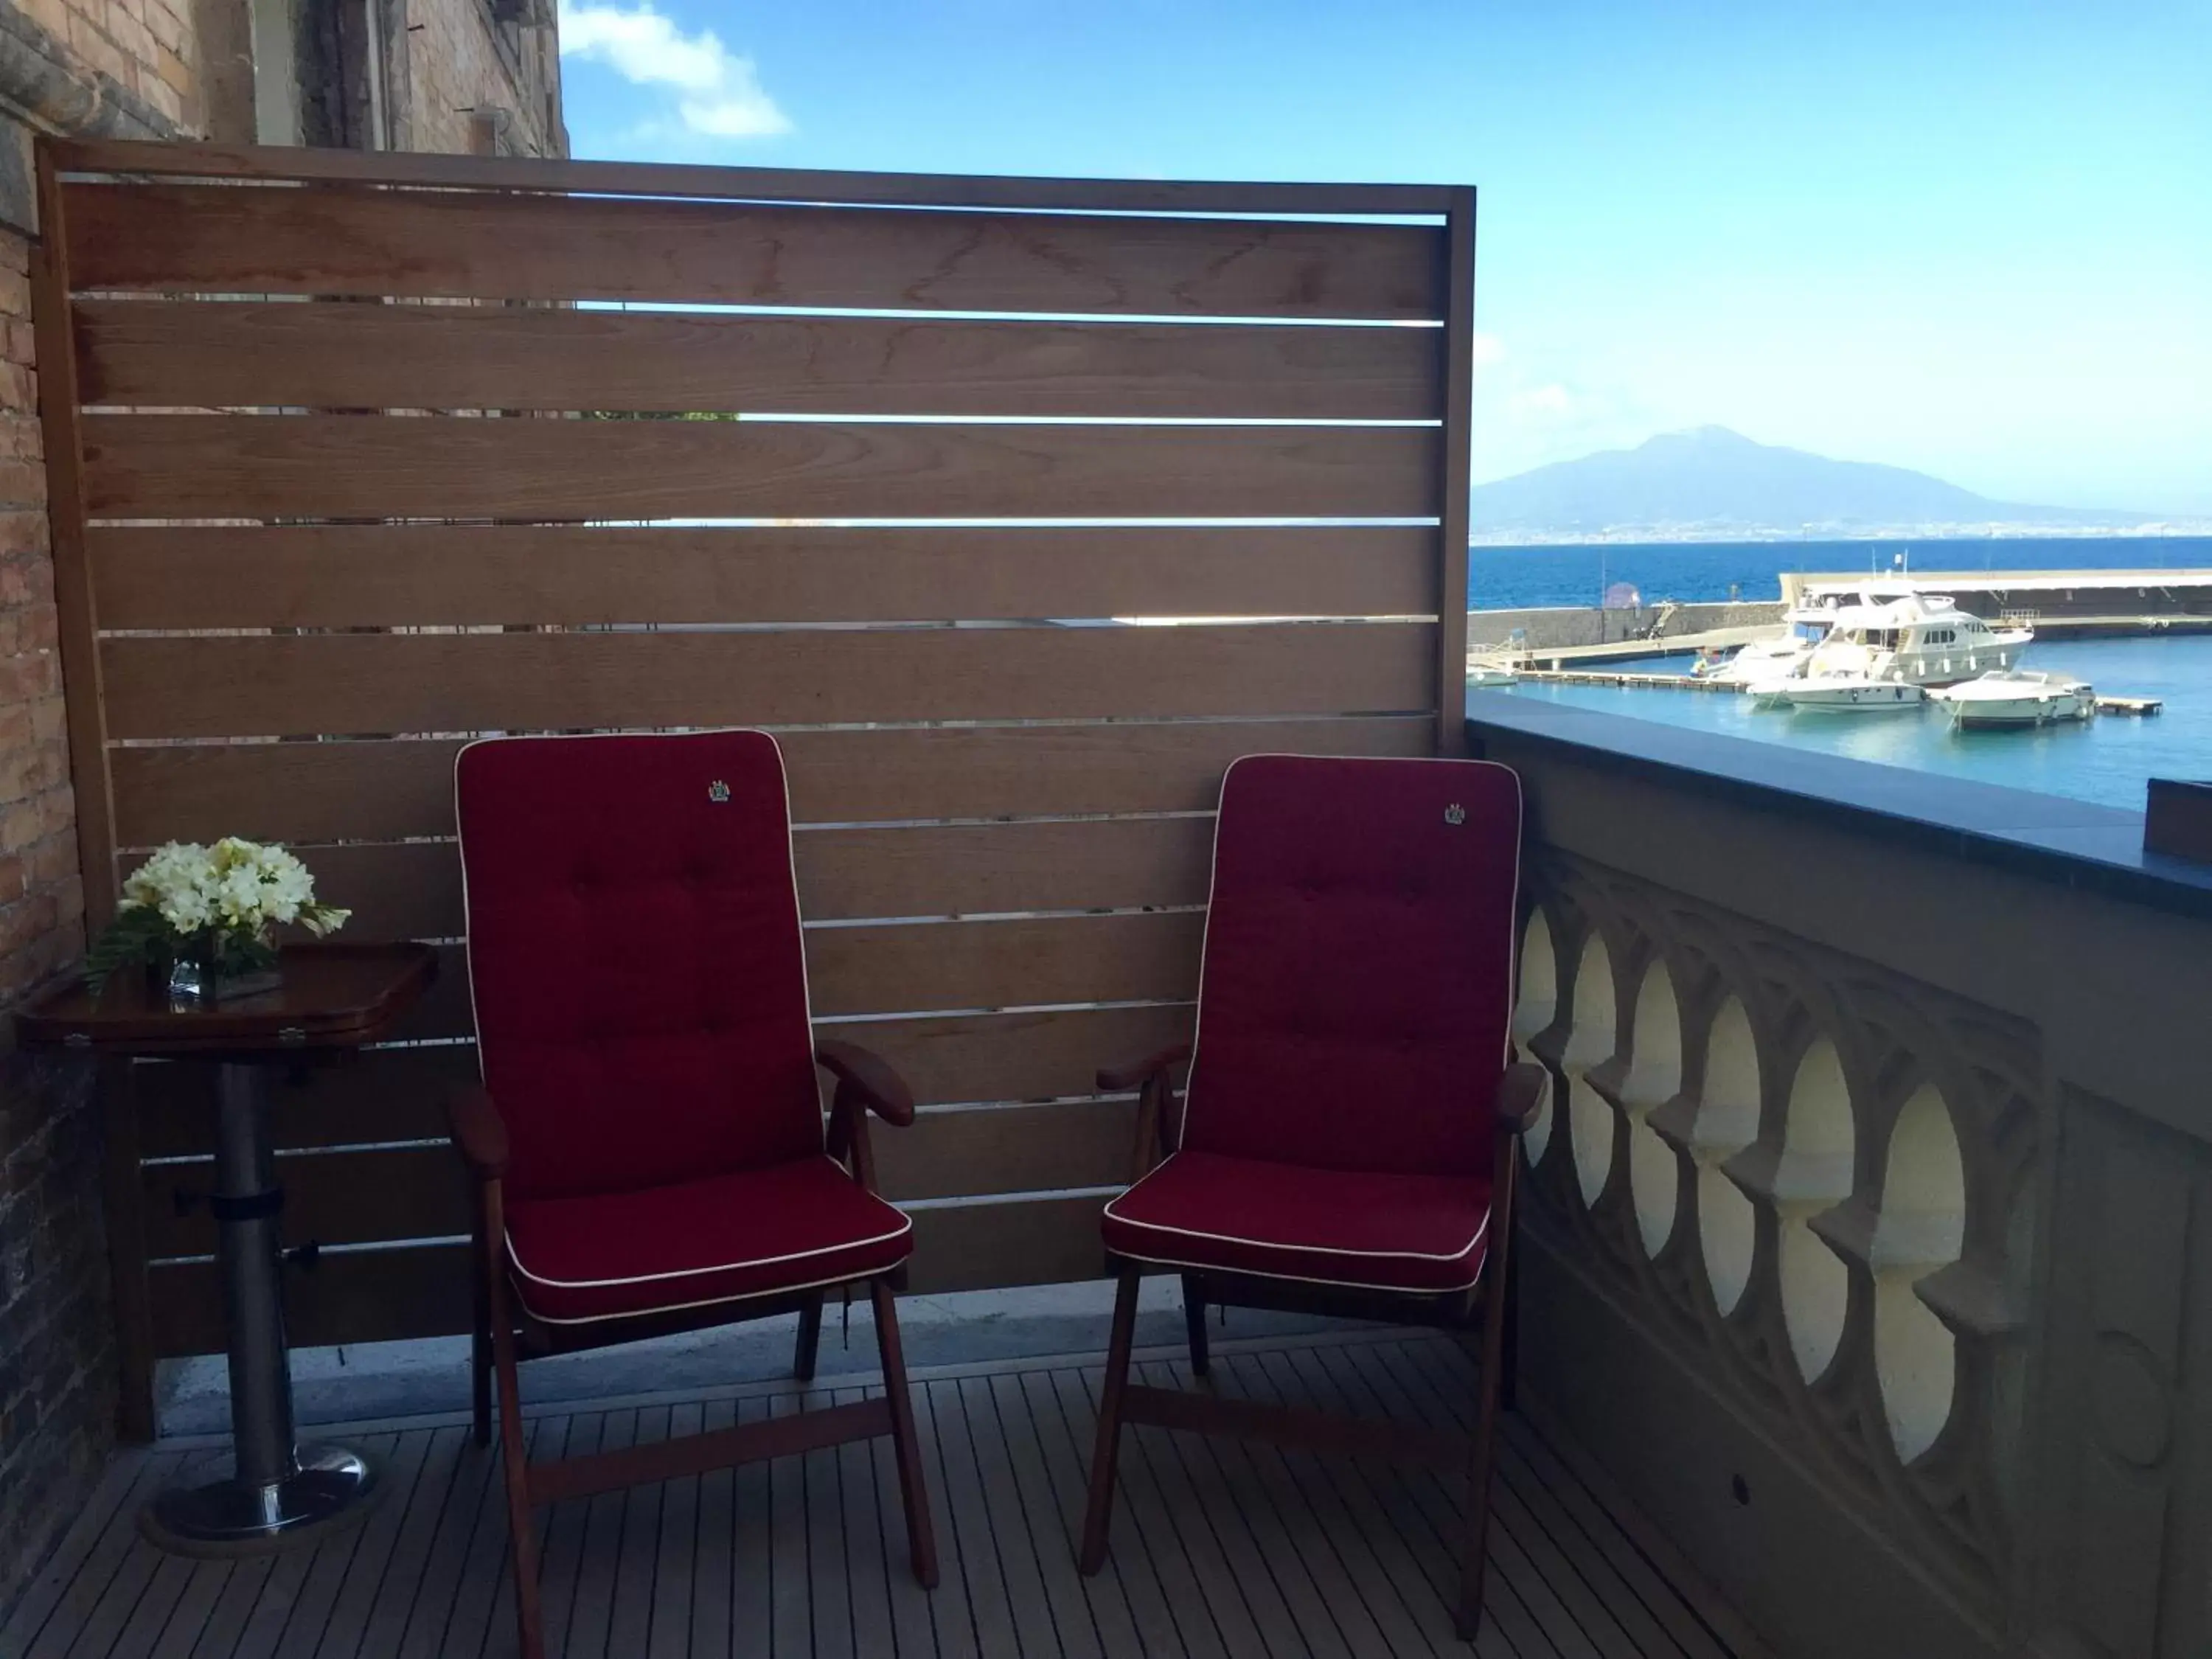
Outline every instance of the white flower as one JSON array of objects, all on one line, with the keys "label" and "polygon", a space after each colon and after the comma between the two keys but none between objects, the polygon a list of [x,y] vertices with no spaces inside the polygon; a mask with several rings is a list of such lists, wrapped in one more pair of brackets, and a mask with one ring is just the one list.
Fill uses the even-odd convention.
[{"label": "white flower", "polygon": [[273,923],[298,922],[317,934],[327,933],[345,921],[348,913],[314,903],[313,878],[301,861],[283,848],[230,837],[207,847],[194,843],[168,843],[157,849],[123,884],[125,905],[155,908],[172,928],[185,934],[213,927],[258,935]]}]

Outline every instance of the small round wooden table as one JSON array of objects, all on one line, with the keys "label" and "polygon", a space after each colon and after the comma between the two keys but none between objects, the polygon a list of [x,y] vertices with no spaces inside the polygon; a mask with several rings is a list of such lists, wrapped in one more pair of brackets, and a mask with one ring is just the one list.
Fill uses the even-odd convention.
[{"label": "small round wooden table", "polygon": [[17,1015],[19,1039],[26,1044],[212,1064],[216,1075],[219,1118],[210,1211],[217,1224],[233,1432],[231,1468],[214,1481],[162,1492],[141,1513],[142,1529],[160,1547],[202,1556],[254,1553],[312,1539],[357,1519],[375,1490],[375,1468],[360,1454],[341,1447],[296,1443],[282,1291],[279,1221],[283,1196],[275,1172],[266,1085],[272,1067],[333,1057],[386,1037],[434,976],[435,957],[428,945],[320,944],[284,949],[278,989],[212,1006],[173,1006],[137,972],[118,973],[96,999],[79,982],[40,1000]]}]

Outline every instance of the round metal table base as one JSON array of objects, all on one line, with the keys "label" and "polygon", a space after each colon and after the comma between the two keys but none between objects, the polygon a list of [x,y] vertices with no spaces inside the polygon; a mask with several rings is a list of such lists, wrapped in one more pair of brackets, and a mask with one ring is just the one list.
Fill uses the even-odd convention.
[{"label": "round metal table base", "polygon": [[283,1480],[267,1486],[243,1485],[229,1475],[204,1484],[175,1487],[158,1495],[139,1512],[140,1529],[155,1546],[174,1553],[203,1558],[253,1555],[307,1545],[356,1524],[366,1516],[380,1491],[374,1468],[359,1454],[343,1448],[308,1444],[298,1448],[299,1471]]}]

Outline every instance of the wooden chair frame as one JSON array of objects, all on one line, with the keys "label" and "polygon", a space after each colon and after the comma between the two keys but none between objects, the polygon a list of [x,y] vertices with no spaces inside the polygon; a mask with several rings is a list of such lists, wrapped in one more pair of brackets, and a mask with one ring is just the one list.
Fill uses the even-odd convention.
[{"label": "wooden chair frame", "polygon": [[[587,1327],[551,1326],[532,1318],[510,1294],[506,1261],[503,1182],[510,1156],[506,1127],[487,1091],[471,1088],[448,1100],[450,1135],[472,1176],[475,1316],[472,1350],[473,1427],[478,1446],[490,1443],[494,1388],[511,1528],[521,1650],[526,1659],[543,1659],[538,1553],[531,1514],[535,1506],[887,1435],[894,1443],[914,1573],[926,1589],[937,1586],[939,1567],[895,1305],[895,1292],[904,1285],[904,1265],[850,1282],[868,1285],[885,1379],[884,1397],[610,1452],[530,1464],[526,1454],[519,1395],[520,1361],[799,1312],[794,1374],[803,1382],[814,1376],[825,1297],[836,1285],[757,1296],[676,1313],[596,1322]],[[888,1061],[853,1043],[822,1039],[814,1057],[837,1080],[830,1112],[827,1151],[867,1191],[878,1190],[866,1119],[869,1111],[896,1127],[910,1125],[915,1110],[910,1091]]]},{"label": "wooden chair frame", "polygon": [[[1525,1062],[1509,1065],[1498,1089],[1490,1235],[1479,1281],[1467,1291],[1437,1295],[1342,1288],[1240,1273],[1182,1271],[1108,1253],[1118,1281],[1079,1567],[1085,1576],[1097,1572],[1107,1557],[1120,1437],[1125,1423],[1237,1436],[1296,1449],[1379,1456],[1432,1468],[1462,1466],[1469,1472],[1468,1518],[1455,1628],[1463,1639],[1473,1640],[1480,1623],[1495,1423],[1510,1358],[1509,1304],[1518,1141],[1540,1107],[1550,1079],[1541,1066]],[[1209,1373],[1205,1311],[1208,1304],[1268,1309],[1480,1333],[1478,1409],[1472,1434],[1133,1383],[1127,1381],[1139,1286],[1146,1272],[1181,1272],[1192,1374],[1202,1382]],[[1180,1140],[1172,1073],[1190,1056],[1185,1045],[1163,1051],[1133,1066],[1101,1070],[1097,1079],[1102,1091],[1140,1091],[1133,1182],[1155,1165]]]}]

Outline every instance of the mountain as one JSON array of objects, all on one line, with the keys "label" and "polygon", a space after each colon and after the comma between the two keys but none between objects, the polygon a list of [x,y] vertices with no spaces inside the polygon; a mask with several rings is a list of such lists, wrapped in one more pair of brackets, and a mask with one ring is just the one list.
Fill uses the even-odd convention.
[{"label": "mountain", "polygon": [[2031,506],[1996,501],[1920,472],[1886,465],[1834,460],[1792,448],[1762,445],[1723,428],[1711,426],[1654,437],[1634,449],[1602,452],[1476,487],[1473,492],[1473,538],[1491,541],[1639,535],[1658,539],[1821,537],[1904,532],[2125,529],[2152,524],[2150,515]]}]

